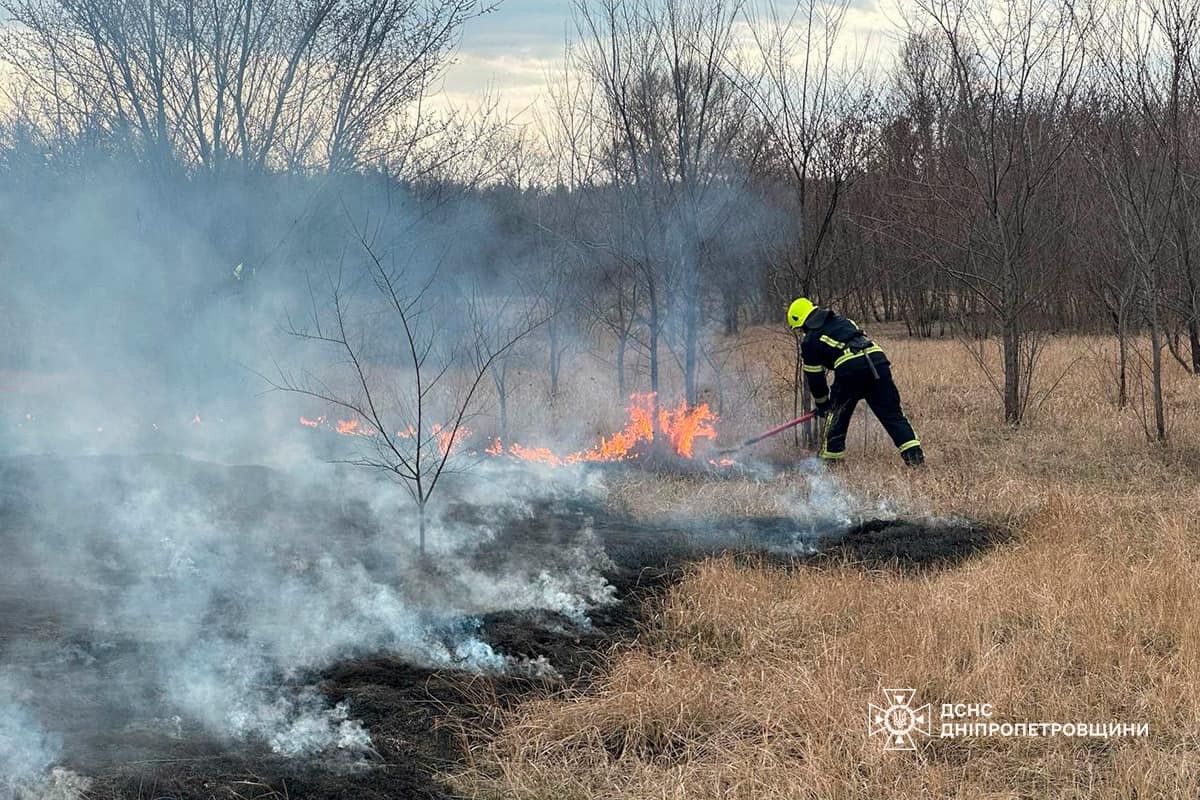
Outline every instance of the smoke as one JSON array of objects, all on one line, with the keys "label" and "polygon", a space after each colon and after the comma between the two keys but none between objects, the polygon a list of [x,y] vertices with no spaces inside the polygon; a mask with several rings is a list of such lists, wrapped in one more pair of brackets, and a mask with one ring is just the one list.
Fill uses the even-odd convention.
[{"label": "smoke", "polygon": [[18,688],[9,676],[0,675],[0,798],[14,795],[19,787],[27,785],[41,778],[56,761],[60,751],[60,743],[40,727],[27,708],[21,703]]},{"label": "smoke", "polygon": [[500,654],[478,636],[480,616],[507,609],[548,609],[585,625],[587,610],[611,600],[611,589],[600,573],[608,561],[585,524],[550,534],[559,546],[510,553],[541,505],[555,500],[555,487],[494,474],[460,491],[487,518],[457,521],[449,515],[434,522],[436,549],[421,560],[411,546],[414,523],[400,488],[362,473],[318,465],[284,475],[260,468],[229,468],[172,457],[81,459],[13,459],[4,463],[3,546],[13,555],[0,570],[0,579],[23,598],[18,608],[5,607],[0,627],[24,633],[4,643],[0,658],[6,676],[0,696],[0,776],[12,787],[43,775],[55,763],[82,759],[145,735],[258,742],[281,756],[370,755],[372,741],[347,702],[332,703],[319,692],[319,673],[336,662],[384,650],[413,665],[492,673],[550,674],[550,665]]},{"label": "smoke", "polygon": [[[321,673],[339,661],[385,650],[416,666],[547,675],[551,666],[497,652],[478,634],[487,615],[506,610],[545,609],[586,628],[589,611],[614,599],[604,575],[609,560],[582,516],[563,513],[601,490],[587,472],[478,469],[469,477],[447,476],[437,492],[426,557],[413,553],[417,519],[402,488],[372,474],[328,466],[323,459],[351,457],[356,441],[298,427],[298,417],[329,412],[302,398],[266,392],[260,372],[329,366],[282,330],[289,313],[303,314],[337,277],[363,328],[384,338],[375,357],[396,343],[365,299],[374,289],[361,275],[364,236],[387,263],[403,263],[414,286],[432,284],[431,317],[442,332],[461,333],[464,297],[554,285],[557,319],[601,281],[593,252],[534,253],[532,232],[507,215],[520,199],[442,186],[425,195],[380,175],[162,174],[146,169],[134,155],[63,144],[66,153],[0,153],[0,228],[5,286],[0,307],[0,553],[0,793],[70,794],[82,779],[53,766],[79,768],[155,748],[157,742],[245,742],[288,757],[328,754],[370,756],[371,740],[347,702],[331,702],[320,690]],[[579,355],[596,347],[596,328],[561,323],[552,342],[542,330],[511,351],[512,427],[534,426],[566,451],[612,429],[623,409],[613,370]],[[731,259],[748,247],[767,212],[755,206],[711,246]],[[553,397],[533,387],[551,348],[572,358],[572,381]],[[663,363],[679,345],[679,301],[664,301]],[[740,194],[715,199],[706,226],[751,201]],[[628,389],[634,389],[641,358],[631,346]],[[678,397],[679,381],[664,369],[661,391]]]},{"label": "smoke", "polygon": [[868,501],[842,483],[832,471],[816,457],[810,457],[800,463],[800,472],[804,477],[805,492],[785,497],[781,505],[784,512],[798,523],[797,536],[810,543],[847,529],[864,519],[883,520],[894,519],[899,511],[885,498]]}]

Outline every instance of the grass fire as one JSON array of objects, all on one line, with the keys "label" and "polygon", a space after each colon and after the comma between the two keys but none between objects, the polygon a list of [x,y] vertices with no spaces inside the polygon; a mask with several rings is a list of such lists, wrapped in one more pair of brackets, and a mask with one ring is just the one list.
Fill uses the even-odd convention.
[{"label": "grass fire", "polygon": [[[483,448],[483,453],[492,457],[504,457],[557,467],[575,464],[612,462],[636,459],[654,452],[665,453],[684,459],[694,459],[697,439],[715,441],[717,417],[705,403],[693,409],[684,401],[674,408],[659,408],[656,395],[651,392],[632,395],[628,408],[628,422],[620,431],[602,438],[595,446],[561,455],[546,447],[531,447],[516,443],[505,444],[498,436]],[[302,416],[299,421],[302,426],[315,429],[325,427],[343,436],[372,436],[375,432],[367,425],[360,425],[358,420],[337,420],[327,424],[325,416],[310,418]],[[471,436],[471,430],[463,428],[454,434],[439,424],[434,424],[429,431],[437,440],[439,452],[445,455]],[[416,430],[411,425],[395,435],[407,439],[416,436]]]},{"label": "grass fire", "polygon": [[959,0],[883,5],[845,0],[328,0],[265,2],[0,0],[0,800],[539,800],[546,799],[1198,798],[1200,479],[1200,80],[1194,67],[1200,3],[1171,0],[1020,4]]}]

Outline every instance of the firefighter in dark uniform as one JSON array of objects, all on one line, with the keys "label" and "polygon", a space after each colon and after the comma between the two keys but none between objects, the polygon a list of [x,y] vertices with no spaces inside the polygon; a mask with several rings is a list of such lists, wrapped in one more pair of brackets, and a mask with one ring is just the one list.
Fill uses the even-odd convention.
[{"label": "firefighter in dark uniform", "polygon": [[[827,462],[840,460],[845,456],[847,430],[857,404],[864,400],[889,434],[907,465],[916,466],[925,463],[921,442],[902,409],[898,390],[892,378],[889,362],[883,350],[865,335],[864,331],[853,321],[816,305],[806,297],[795,299],[788,310],[788,324],[798,335],[802,334],[801,351],[804,374],[818,412],[826,417],[825,437],[820,457]],[[835,378],[831,389],[827,382],[826,373],[833,370]]]}]

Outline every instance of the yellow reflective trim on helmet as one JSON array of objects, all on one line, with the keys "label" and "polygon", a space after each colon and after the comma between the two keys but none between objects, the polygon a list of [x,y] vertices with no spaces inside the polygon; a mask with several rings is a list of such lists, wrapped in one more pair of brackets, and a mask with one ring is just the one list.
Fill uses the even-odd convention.
[{"label": "yellow reflective trim on helmet", "polygon": [[914,448],[922,446],[919,439],[914,439],[898,446],[898,451],[901,453]]},{"label": "yellow reflective trim on helmet", "polygon": [[805,364],[802,368],[804,372],[816,374],[825,372],[826,368],[820,365],[809,365]]},{"label": "yellow reflective trim on helmet", "polygon": [[834,361],[834,366],[835,369],[842,364],[859,357],[874,353],[883,353],[882,347],[874,345],[864,350],[855,352],[848,352]]}]

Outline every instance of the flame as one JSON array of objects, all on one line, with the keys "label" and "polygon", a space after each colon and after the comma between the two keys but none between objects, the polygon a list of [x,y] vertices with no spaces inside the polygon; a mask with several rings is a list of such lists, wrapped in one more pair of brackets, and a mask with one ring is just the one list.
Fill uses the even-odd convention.
[{"label": "flame", "polygon": [[[344,436],[359,436],[368,437],[375,436],[376,430],[356,419],[347,420],[339,419],[331,425],[323,415],[315,418],[302,416],[298,419],[301,426],[314,429],[324,427]],[[436,441],[440,452],[444,455],[458,450],[463,442],[471,433],[467,427],[460,425],[457,431],[445,429],[439,423],[430,427],[430,434]],[[396,432],[395,436],[400,439],[411,439],[417,435],[417,429],[410,424],[404,429]]]},{"label": "flame", "polygon": [[[493,457],[505,455],[518,459],[557,467],[572,464],[590,462],[611,462],[636,458],[651,444],[657,440],[666,443],[672,452],[685,459],[694,459],[697,439],[716,440],[718,416],[705,403],[691,408],[685,401],[672,408],[656,408],[656,397],[653,393],[633,394],[627,409],[628,419],[624,427],[609,437],[604,437],[594,446],[561,456],[547,447],[532,447],[513,442],[507,446],[497,436],[482,452]],[[472,432],[464,426],[453,428],[434,423],[429,430],[443,456],[458,451]],[[345,436],[375,436],[375,430],[357,420],[338,420],[331,426],[322,415],[314,419],[301,416],[299,424],[311,428],[325,427]],[[410,439],[418,435],[417,429],[411,424],[395,434],[398,439]],[[714,466],[727,466],[735,463],[727,459],[707,461]]]},{"label": "flame", "polygon": [[338,420],[333,430],[343,435],[343,437],[373,437],[375,429],[367,425],[363,425],[357,420]]},{"label": "flame", "polygon": [[715,428],[716,416],[705,403],[691,410],[684,404],[678,408],[660,412],[660,429],[666,433],[670,442],[677,453],[686,458],[692,458],[694,453],[694,444],[697,437],[715,440],[717,433]]},{"label": "flame", "polygon": [[508,453],[513,456],[520,459],[536,463],[542,463],[554,466],[562,466],[565,462],[551,451],[547,448],[531,448],[525,447],[519,444],[513,444],[508,448]]},{"label": "flame", "polygon": [[431,428],[431,432],[438,442],[439,452],[443,455],[448,455],[459,449],[462,443],[471,433],[469,429],[461,425],[456,429],[445,429],[439,424],[434,424]]},{"label": "flame", "polygon": [[689,459],[694,457],[695,443],[698,438],[715,439],[717,435],[715,425],[717,417],[705,403],[691,408],[685,401],[673,408],[660,408],[655,416],[655,394],[632,394],[628,411],[629,419],[624,428],[608,438],[604,438],[594,447],[561,457],[546,448],[531,448],[514,443],[504,450],[499,438],[485,451],[496,456],[502,452],[519,459],[556,466],[585,462],[611,462],[638,457],[639,447],[654,442],[657,436],[664,437],[677,455]]}]

